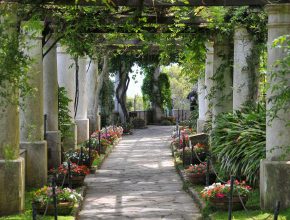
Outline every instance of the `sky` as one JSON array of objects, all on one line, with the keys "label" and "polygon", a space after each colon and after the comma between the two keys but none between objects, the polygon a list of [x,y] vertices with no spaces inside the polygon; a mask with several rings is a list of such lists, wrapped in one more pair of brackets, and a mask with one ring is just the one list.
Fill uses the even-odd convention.
[{"label": "sky", "polygon": [[[132,98],[136,95],[142,96],[141,88],[143,81],[144,77],[145,76],[140,74],[140,67],[139,67],[135,64],[132,69],[132,72],[130,74],[130,82],[127,93],[127,96]],[[133,75],[136,75],[135,81],[132,77]]]}]

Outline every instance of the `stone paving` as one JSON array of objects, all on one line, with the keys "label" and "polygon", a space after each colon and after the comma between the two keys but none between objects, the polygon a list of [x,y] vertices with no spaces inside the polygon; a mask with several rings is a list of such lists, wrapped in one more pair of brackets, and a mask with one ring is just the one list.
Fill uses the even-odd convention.
[{"label": "stone paving", "polygon": [[86,179],[86,183],[88,187],[82,210],[79,217],[80,220],[106,219],[192,219],[201,219],[198,209],[189,195],[182,190],[182,182],[176,172],[169,147],[171,131],[172,127],[156,126],[151,126],[147,129],[135,130],[133,135],[123,137],[123,139],[106,160],[100,169],[93,175],[89,175]]}]

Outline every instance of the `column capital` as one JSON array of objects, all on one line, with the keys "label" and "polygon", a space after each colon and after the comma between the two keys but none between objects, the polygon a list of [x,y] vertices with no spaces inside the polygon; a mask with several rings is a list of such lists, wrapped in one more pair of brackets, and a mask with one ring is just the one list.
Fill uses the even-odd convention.
[{"label": "column capital", "polygon": [[272,28],[277,28],[281,27],[282,28],[286,28],[290,26],[290,3],[288,4],[272,4],[266,5],[265,9],[269,16],[268,21],[268,28],[274,27]]},{"label": "column capital", "polygon": [[236,26],[235,29],[234,36],[234,40],[239,40],[248,39],[250,35],[250,34],[246,28],[242,26]]}]

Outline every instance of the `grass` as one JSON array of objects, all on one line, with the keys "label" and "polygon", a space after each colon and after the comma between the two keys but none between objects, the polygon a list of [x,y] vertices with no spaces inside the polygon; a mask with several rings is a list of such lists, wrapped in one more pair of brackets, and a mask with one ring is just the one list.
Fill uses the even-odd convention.
[{"label": "grass", "polygon": [[[3,217],[0,217],[0,220],[31,220],[32,218],[32,204],[31,206],[32,201],[32,197],[33,193],[35,190],[30,190],[25,193],[25,210],[23,214],[7,216]],[[76,219],[72,216],[58,216],[58,220],[73,220]],[[43,218],[40,219],[45,220],[52,220],[55,218],[52,216],[47,216]],[[38,216],[41,217],[43,216]]]}]

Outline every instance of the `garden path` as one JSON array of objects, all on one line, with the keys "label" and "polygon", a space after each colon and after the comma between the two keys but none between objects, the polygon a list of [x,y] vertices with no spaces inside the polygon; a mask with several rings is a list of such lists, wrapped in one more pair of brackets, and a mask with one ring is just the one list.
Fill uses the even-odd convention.
[{"label": "garden path", "polygon": [[199,211],[192,199],[187,193],[182,190],[182,182],[175,169],[169,146],[172,127],[164,126],[149,126],[149,129],[135,130],[133,135],[125,136],[105,161],[101,168],[96,174],[90,175],[86,178],[86,183],[88,187],[82,211],[80,213],[79,220],[108,219],[175,219],[199,219]]}]

